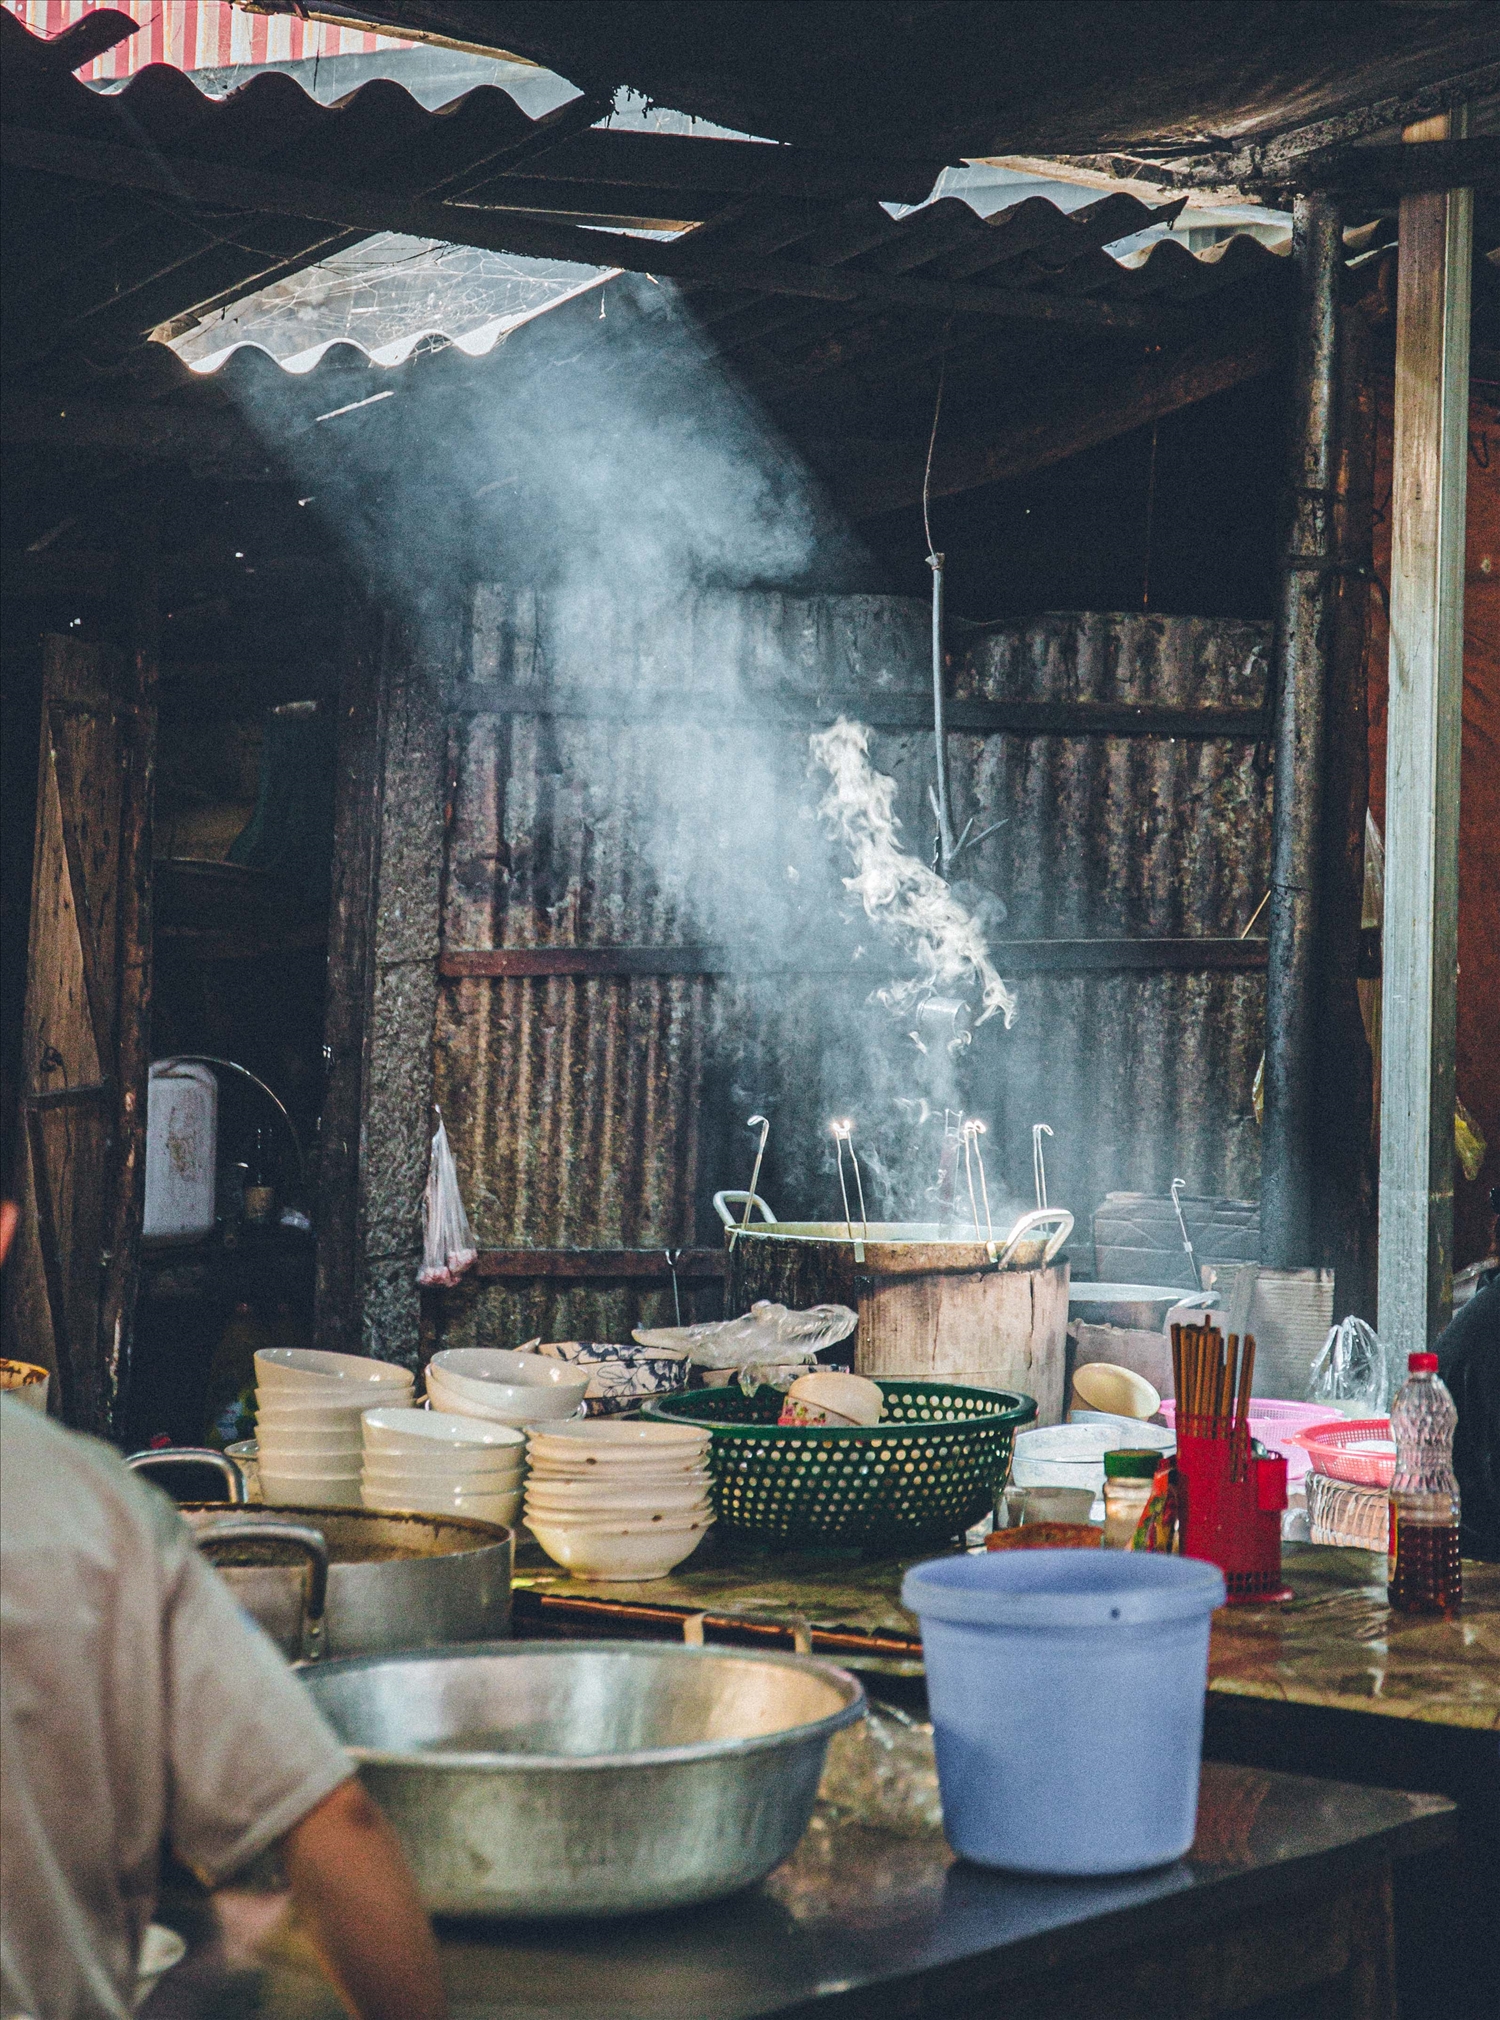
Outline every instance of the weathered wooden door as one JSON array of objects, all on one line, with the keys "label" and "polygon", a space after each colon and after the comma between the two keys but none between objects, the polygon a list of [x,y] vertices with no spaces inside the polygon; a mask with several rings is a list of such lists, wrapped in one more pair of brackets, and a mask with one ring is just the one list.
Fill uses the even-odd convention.
[{"label": "weathered wooden door", "polygon": [[154,746],[152,696],[141,666],[113,647],[62,637],[43,641],[42,722],[20,1089],[24,1124],[19,1180],[21,1218],[5,1287],[5,1352],[52,1369],[64,1418],[76,1427],[107,1436],[117,1432],[124,1393],[142,1213],[150,958],[150,803]]}]

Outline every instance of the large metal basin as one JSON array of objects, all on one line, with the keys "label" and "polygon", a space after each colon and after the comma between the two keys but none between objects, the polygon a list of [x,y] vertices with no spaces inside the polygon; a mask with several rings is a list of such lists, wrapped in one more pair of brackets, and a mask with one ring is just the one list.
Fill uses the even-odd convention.
[{"label": "large metal basin", "polygon": [[792,1852],[809,1820],[831,1734],[864,1713],[864,1693],[856,1678],[826,1662],[799,1656],[622,1642],[528,1643],[337,1663],[303,1670],[301,1678],[360,1766],[361,1776],[399,1835],[429,1912],[514,1918],[610,1916],[710,1900],[756,1883]]},{"label": "large metal basin", "polygon": [[328,1553],[326,1628],[314,1647],[304,1637],[304,1603],[308,1585],[306,1557],[274,1543],[239,1545],[214,1552],[215,1565],[238,1599],[291,1659],[310,1654],[349,1657],[501,1639],[509,1634],[514,1540],[508,1528],[462,1519],[421,1515],[394,1515],[344,1509],[241,1507],[212,1503],[184,1506],[181,1512],[199,1538],[231,1520],[238,1531],[247,1523],[292,1524],[322,1533]]}]

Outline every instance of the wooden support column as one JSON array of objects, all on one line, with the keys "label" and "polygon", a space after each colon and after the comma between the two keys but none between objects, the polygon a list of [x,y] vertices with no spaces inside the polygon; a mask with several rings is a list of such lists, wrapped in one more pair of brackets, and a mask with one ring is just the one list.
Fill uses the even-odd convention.
[{"label": "wooden support column", "polygon": [[1320,861],[1318,1011],[1315,1034],[1312,1116],[1317,1260],[1336,1269],[1335,1310],[1373,1320],[1375,1314],[1376,1190],[1373,1120],[1373,1061],[1361,1013],[1358,980],[1361,953],[1365,839],[1369,787],[1367,641],[1373,560],[1375,391],[1371,367],[1371,327],[1363,308],[1350,302],[1342,315],[1335,501],[1332,636],[1326,695],[1326,755]]},{"label": "wooden support column", "polygon": [[451,624],[429,616],[415,636],[389,615],[355,619],[343,685],[325,1043],[331,1056],[324,1116],[315,1328],[318,1345],[417,1365],[422,1211],[431,1127],[432,1043],[436,1002],[446,702],[454,645]]},{"label": "wooden support column", "polygon": [[1325,709],[1336,597],[1334,539],[1338,403],[1339,293],[1342,276],[1341,218],[1335,201],[1321,194],[1295,198],[1292,244],[1298,285],[1286,527],[1275,643],[1276,734],[1266,1023],[1261,1202],[1262,1262],[1272,1268],[1300,1268],[1318,1262],[1313,1191],[1313,1084],[1318,1011],[1320,861],[1325,748]]},{"label": "wooden support column", "polygon": [[[1451,1304],[1459,811],[1470,298],[1472,259],[1472,191],[1460,190],[1403,197],[1400,207],[1393,468],[1389,709],[1386,802],[1378,1322],[1384,1340],[1398,1355],[1424,1347],[1445,1321]],[[1407,130],[1408,140],[1461,137],[1461,111]]]}]

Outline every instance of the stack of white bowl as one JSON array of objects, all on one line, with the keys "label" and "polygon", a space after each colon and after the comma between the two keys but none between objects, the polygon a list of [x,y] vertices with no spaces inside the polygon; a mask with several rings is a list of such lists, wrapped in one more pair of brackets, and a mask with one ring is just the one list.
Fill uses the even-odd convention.
[{"label": "stack of white bowl", "polygon": [[695,1426],[615,1419],[560,1423],[529,1433],[525,1521],[547,1555],[579,1576],[610,1581],[660,1578],[691,1554],[714,1519],[709,1497],[708,1432]]},{"label": "stack of white bowl", "polygon": [[457,1516],[507,1525],[514,1523],[520,1510],[524,1433],[509,1426],[437,1411],[412,1408],[379,1408],[366,1411],[363,1420],[362,1502],[366,1509],[389,1513],[420,1513]]},{"label": "stack of white bowl", "polygon": [[427,1395],[432,1409],[525,1429],[575,1416],[581,1408],[591,1371],[532,1353],[485,1348],[444,1349],[433,1356],[426,1370]]},{"label": "stack of white bowl", "polygon": [[261,1493],[266,1505],[359,1507],[362,1448],[361,1414],[370,1407],[409,1405],[415,1381],[410,1371],[372,1359],[316,1350],[276,1348],[256,1352],[256,1444]]}]

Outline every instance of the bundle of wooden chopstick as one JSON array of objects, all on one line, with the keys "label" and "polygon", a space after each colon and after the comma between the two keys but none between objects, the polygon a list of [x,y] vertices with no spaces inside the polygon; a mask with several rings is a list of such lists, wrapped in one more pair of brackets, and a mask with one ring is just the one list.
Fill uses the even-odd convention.
[{"label": "bundle of wooden chopstick", "polygon": [[1233,1437],[1237,1453],[1247,1431],[1256,1351],[1255,1338],[1247,1333],[1242,1344],[1238,1334],[1224,1335],[1211,1324],[1200,1326],[1176,1323],[1171,1328],[1177,1423],[1193,1436],[1212,1438]]}]

